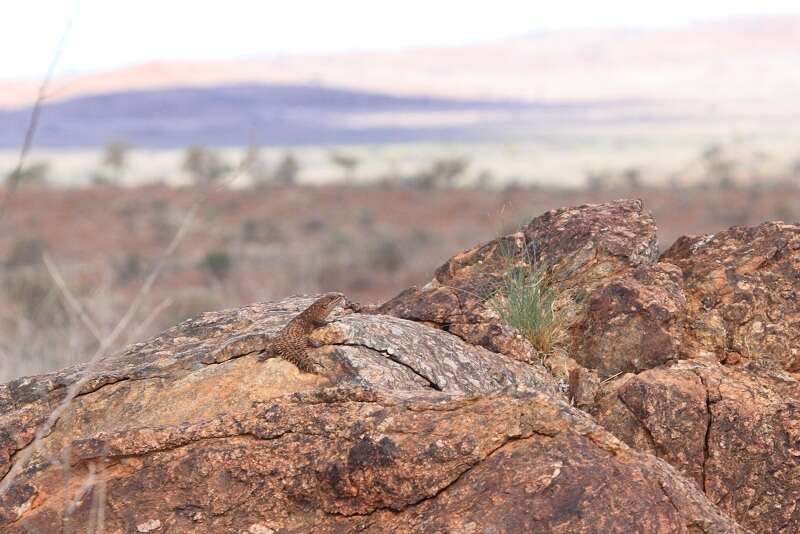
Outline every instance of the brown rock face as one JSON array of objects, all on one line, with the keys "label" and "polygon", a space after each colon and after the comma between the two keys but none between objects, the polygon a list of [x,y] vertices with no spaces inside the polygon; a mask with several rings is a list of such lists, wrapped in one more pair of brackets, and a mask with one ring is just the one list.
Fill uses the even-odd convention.
[{"label": "brown rock face", "polygon": [[667,369],[652,369],[636,375],[630,374],[622,377],[607,389],[611,390],[599,399],[596,418],[599,423],[633,447],[662,457],[703,488],[704,483],[706,455],[705,440],[710,418],[709,414],[707,392],[695,366],[682,365]]},{"label": "brown rock face", "polygon": [[[474,346],[446,332],[406,320],[378,315],[337,315],[332,323],[313,334],[320,347],[312,353],[328,371],[325,376],[300,374],[293,365],[275,358],[260,364],[256,354],[209,364],[208,353],[232,336],[257,330],[276,331],[312,299],[292,299],[201,316],[99,364],[83,392],[46,438],[0,500],[0,529],[4,532],[92,532],[102,527],[105,532],[521,532],[744,532],[708,501],[699,489],[663,461],[632,450],[560,398],[560,390],[545,369]],[[81,371],[76,369],[2,385],[3,428],[30,429],[43,418]],[[5,444],[6,460],[27,451],[29,434],[16,434]]]},{"label": "brown rock face", "polygon": [[686,303],[681,284],[681,270],[674,266],[664,263],[639,267],[599,285],[591,294],[584,320],[578,323],[573,334],[575,357],[582,365],[597,370],[601,376],[606,377],[623,372],[638,372],[655,367],[680,358]]},{"label": "brown rock face", "polygon": [[639,200],[622,200],[599,205],[591,205],[553,210],[532,220],[523,230],[533,256],[540,267],[550,274],[551,283],[563,291],[571,289],[576,295],[586,295],[585,290],[607,279],[632,267],[654,263],[658,257],[655,221]]},{"label": "brown rock face", "polygon": [[746,527],[758,532],[794,532],[800,524],[800,511],[796,507],[800,494],[800,391],[796,380],[788,374],[756,367],[734,368],[690,362],[683,362],[669,368],[655,369],[620,379],[599,402],[597,421],[637,450],[650,452],[666,460],[702,487],[710,499]]},{"label": "brown rock face", "polygon": [[[752,229],[736,228],[711,236],[682,238],[657,261],[654,222],[636,201],[622,201],[603,205],[555,210],[533,220],[523,231],[528,253],[547,274],[569,326],[568,357],[560,356],[550,361],[551,372],[569,385],[568,397],[629,445],[665,459],[707,491],[708,496],[740,522],[758,532],[794,531],[800,528],[794,508],[800,483],[796,460],[795,399],[800,398],[796,374],[800,347],[800,227],[771,222]],[[409,317],[421,317],[434,306],[440,283],[438,276],[433,286],[406,299],[417,307]],[[476,264],[475,254],[465,254],[438,271],[450,273],[463,285],[472,273],[463,266]],[[751,366],[727,369],[718,365],[740,365],[750,361],[785,369],[788,375]],[[723,378],[728,396],[721,400],[715,385]],[[446,326],[446,313],[427,319]],[[747,398],[773,399],[754,403]],[[492,243],[475,250],[491,249]]]},{"label": "brown rock face", "polygon": [[690,341],[696,349],[711,352],[721,361],[761,360],[770,362],[788,371],[800,371],[800,226],[777,223],[766,223],[754,228],[733,228],[712,236],[680,238],[664,255],[662,260],[677,264],[683,271],[691,321],[688,326]]},{"label": "brown rock face", "polygon": [[497,291],[500,279],[510,267],[520,264],[526,253],[526,236],[522,232],[503,237],[459,254],[437,269],[434,280],[422,288],[409,288],[378,308],[377,313],[428,323],[444,329],[460,337],[469,343],[482,346],[492,351],[510,355],[519,360],[529,362],[536,360],[536,350],[514,330],[502,323],[498,314],[485,303]]},{"label": "brown rock face", "polygon": [[655,224],[651,215],[643,210],[641,201],[621,200],[612,203],[554,210],[534,219],[518,233],[505,236],[457,255],[437,269],[434,280],[423,288],[412,288],[403,292],[380,307],[377,312],[435,324],[471,342],[528,362],[536,356],[537,351],[501,322],[497,314],[485,305],[486,300],[497,291],[499,278],[512,266],[528,262],[544,274],[549,284],[559,294],[558,305],[567,323],[577,323],[585,314],[586,302],[591,291],[611,277],[624,273],[637,266],[655,262],[658,255]]},{"label": "brown rock face", "polygon": [[[637,200],[549,211],[515,233],[465,251],[445,263],[426,286],[407,290],[366,313],[335,312],[332,323],[314,332],[312,355],[325,371],[322,375],[303,374],[280,358],[260,363],[254,354],[218,362],[208,356],[233,336],[259,331],[275,333],[313,300],[296,298],[200,316],[106,360],[90,371],[78,397],[42,441],[31,444],[37,428],[86,370],[80,367],[0,385],[0,476],[9,489],[0,496],[0,531],[5,532],[532,532],[800,532],[800,388],[798,382],[800,331],[800,228],[776,222],[699,238],[682,238],[658,260],[655,223]],[[533,261],[553,291],[568,339],[543,365],[534,347],[487,305],[507,270]],[[9,469],[30,453],[21,471]]]}]

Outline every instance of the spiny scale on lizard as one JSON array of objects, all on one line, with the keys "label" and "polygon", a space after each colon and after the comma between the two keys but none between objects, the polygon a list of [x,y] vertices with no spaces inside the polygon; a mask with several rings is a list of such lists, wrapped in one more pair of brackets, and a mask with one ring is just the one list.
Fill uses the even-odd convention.
[{"label": "spiny scale on lizard", "polygon": [[318,299],[295,317],[273,338],[264,333],[246,334],[233,339],[221,347],[215,354],[214,361],[222,361],[256,352],[262,352],[258,359],[263,360],[273,357],[280,357],[294,364],[303,372],[314,372],[314,363],[308,355],[307,348],[310,343],[309,336],[315,329],[325,325],[327,318],[336,306],[345,299],[341,293],[328,293]]}]

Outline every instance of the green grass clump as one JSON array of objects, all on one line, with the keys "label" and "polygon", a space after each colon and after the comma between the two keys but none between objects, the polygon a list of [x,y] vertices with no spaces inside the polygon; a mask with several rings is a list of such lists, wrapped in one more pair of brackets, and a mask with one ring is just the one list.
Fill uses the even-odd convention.
[{"label": "green grass clump", "polygon": [[494,299],[494,307],[504,321],[519,330],[521,334],[529,340],[535,348],[546,356],[550,355],[565,337],[563,323],[554,308],[556,295],[547,285],[543,275],[531,266],[518,266],[509,269],[500,280],[499,287]]}]

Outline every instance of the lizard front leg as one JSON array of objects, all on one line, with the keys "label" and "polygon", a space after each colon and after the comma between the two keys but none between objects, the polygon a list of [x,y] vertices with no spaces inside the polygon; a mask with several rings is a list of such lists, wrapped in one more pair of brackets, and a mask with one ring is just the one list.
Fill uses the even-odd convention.
[{"label": "lizard front leg", "polygon": [[304,338],[279,337],[274,340],[271,348],[274,355],[278,356],[295,365],[301,372],[318,374],[317,365],[308,353],[308,340]]},{"label": "lizard front leg", "polygon": [[284,358],[294,364],[301,372],[308,373],[318,374],[319,372],[316,364],[309,355],[305,347],[297,349],[284,357]]}]

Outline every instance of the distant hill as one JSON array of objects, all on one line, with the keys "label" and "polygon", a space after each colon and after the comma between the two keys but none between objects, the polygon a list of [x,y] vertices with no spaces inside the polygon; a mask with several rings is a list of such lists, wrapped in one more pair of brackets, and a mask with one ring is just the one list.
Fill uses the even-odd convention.
[{"label": "distant hill", "polygon": [[[54,81],[51,98],[57,100],[121,91],[245,84],[312,84],[397,95],[424,95],[444,98],[546,101],[648,100],[736,102],[747,100],[796,102],[800,84],[800,16],[777,16],[703,22],[655,30],[619,29],[558,31],[456,47],[266,57],[244,60],[194,62],[162,61]],[[36,83],[0,82],[0,107],[23,106],[34,100]]]},{"label": "distant hill", "polygon": [[[142,147],[179,147],[187,144],[242,145],[255,136],[259,143],[276,145],[369,143],[464,140],[544,135],[566,125],[580,129],[588,124],[691,122],[701,128],[715,124],[711,133],[792,132],[800,114],[800,16],[715,21],[657,30],[578,30],[543,33],[499,41],[455,47],[268,57],[243,60],[195,62],[158,62],[53,81],[36,143],[44,147],[92,147],[120,137]],[[36,84],[0,81],[0,148],[20,146]]]},{"label": "distant hill", "polygon": [[[85,96],[44,105],[35,142],[40,147],[74,148],[99,146],[111,139],[124,139],[138,147],[161,148],[180,147],[196,143],[217,146],[239,146],[254,141],[269,145],[339,144],[413,141],[429,139],[456,140],[479,138],[496,123],[497,127],[522,115],[563,115],[590,108],[588,104],[546,105],[507,101],[489,101],[395,96],[315,86],[263,85],[239,85],[233,86],[134,91]],[[13,148],[19,146],[30,116],[29,109],[0,111],[0,147]]]}]

